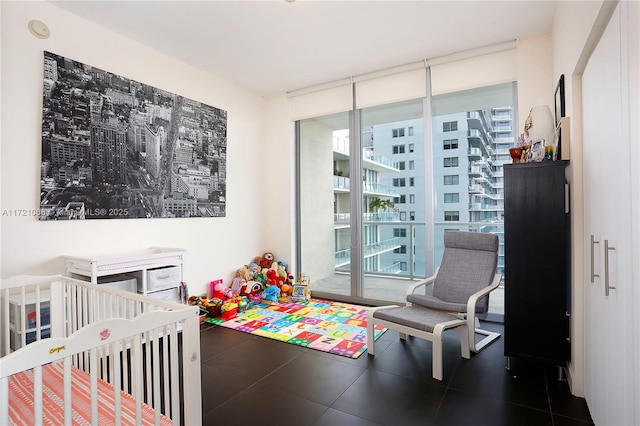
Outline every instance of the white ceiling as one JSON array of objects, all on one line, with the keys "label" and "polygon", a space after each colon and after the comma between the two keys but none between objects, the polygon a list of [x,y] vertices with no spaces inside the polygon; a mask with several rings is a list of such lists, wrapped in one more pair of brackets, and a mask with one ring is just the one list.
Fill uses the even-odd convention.
[{"label": "white ceiling", "polygon": [[69,1],[49,0],[54,4],[72,13],[178,59],[267,97],[310,86],[382,69],[503,42],[547,34],[551,30],[556,1],[535,0],[507,1],[343,1],[298,0],[290,4],[284,0],[188,1]]}]

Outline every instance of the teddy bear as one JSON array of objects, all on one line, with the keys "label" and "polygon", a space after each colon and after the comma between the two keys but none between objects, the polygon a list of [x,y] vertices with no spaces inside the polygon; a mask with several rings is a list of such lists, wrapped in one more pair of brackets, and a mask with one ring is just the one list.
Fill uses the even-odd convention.
[{"label": "teddy bear", "polygon": [[275,258],[272,252],[266,252],[260,257],[258,257],[253,261],[257,264],[262,268],[267,268],[267,269],[271,268]]}]

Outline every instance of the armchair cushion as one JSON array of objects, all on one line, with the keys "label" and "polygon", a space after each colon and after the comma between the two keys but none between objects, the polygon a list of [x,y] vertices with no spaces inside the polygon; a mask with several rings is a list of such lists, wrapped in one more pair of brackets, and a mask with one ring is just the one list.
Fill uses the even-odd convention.
[{"label": "armchair cushion", "polygon": [[411,294],[406,296],[406,301],[414,305],[417,305],[433,309],[451,312],[466,312],[466,303],[455,303],[447,302],[437,298],[427,295],[415,294]]},{"label": "armchair cushion", "polygon": [[404,306],[395,308],[378,310],[373,313],[373,317],[399,324],[412,328],[432,333],[436,324],[459,319],[459,318],[449,313],[427,309],[419,306]]},{"label": "armchair cushion", "polygon": [[[498,236],[491,234],[459,232],[446,232],[444,236],[445,250],[433,287],[432,297],[425,295],[411,295],[406,298],[408,302],[436,309],[443,309],[458,312],[466,312],[466,304],[470,296],[489,285],[495,276],[498,258]],[[488,309],[488,295],[478,300],[476,307],[476,313],[485,313]]]}]

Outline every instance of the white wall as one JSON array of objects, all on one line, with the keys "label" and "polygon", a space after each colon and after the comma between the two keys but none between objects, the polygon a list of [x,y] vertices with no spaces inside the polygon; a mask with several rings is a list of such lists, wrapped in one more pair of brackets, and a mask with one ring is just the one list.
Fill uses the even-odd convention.
[{"label": "white wall", "polygon": [[[3,2],[1,6],[1,93],[2,121],[0,145],[1,165],[0,224],[1,228],[0,275],[6,277],[16,274],[43,274],[64,273],[63,255],[95,255],[129,252],[153,246],[186,248],[185,280],[193,292],[203,292],[210,280],[217,278],[229,280],[236,269],[270,248],[265,246],[267,215],[262,214],[265,162],[267,100],[257,95],[70,14],[46,2]],[[228,111],[227,213],[225,218],[156,219],[63,221],[40,221],[34,216],[12,216],[7,212],[17,209],[37,209],[39,205],[43,66],[43,50],[52,52]],[[31,35],[26,26],[31,19],[38,19],[46,23],[51,31],[50,39],[40,40]],[[281,173],[288,174],[286,164]]]}]

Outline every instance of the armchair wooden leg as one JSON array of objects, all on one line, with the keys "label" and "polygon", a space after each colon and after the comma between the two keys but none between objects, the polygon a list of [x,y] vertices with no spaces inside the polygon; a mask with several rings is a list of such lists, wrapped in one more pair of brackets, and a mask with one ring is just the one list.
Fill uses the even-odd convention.
[{"label": "armchair wooden leg", "polygon": [[373,312],[369,311],[367,315],[367,352],[371,355],[375,355],[375,351],[374,344],[375,343],[374,336],[374,321]]},{"label": "armchair wooden leg", "polygon": [[466,324],[459,327],[459,331],[461,335],[461,353],[462,357],[466,359],[470,359],[470,351],[469,340],[467,337],[469,333],[469,330]]},{"label": "armchair wooden leg", "polygon": [[[470,331],[468,336],[469,345],[471,350],[475,353],[479,353],[483,349],[501,336],[499,333],[486,330],[480,328],[480,323],[477,317],[468,317],[467,320],[467,325]],[[476,343],[475,338],[475,334],[480,334],[486,336]]]},{"label": "armchair wooden leg", "polygon": [[443,374],[443,369],[442,348],[443,346],[442,337],[444,330],[444,326],[441,324],[439,324],[434,327],[433,333],[432,348],[432,377],[438,380],[442,380]]}]

